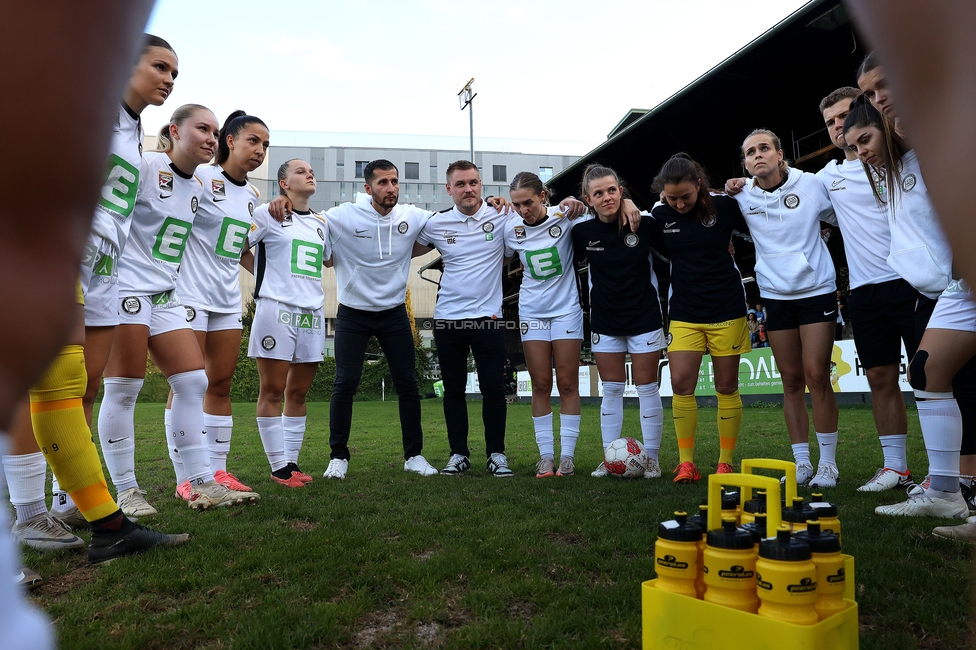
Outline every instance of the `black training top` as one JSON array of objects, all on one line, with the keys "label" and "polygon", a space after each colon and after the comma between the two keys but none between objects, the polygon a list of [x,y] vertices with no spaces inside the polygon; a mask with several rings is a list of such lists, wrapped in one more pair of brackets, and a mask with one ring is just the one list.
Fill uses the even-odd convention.
[{"label": "black training top", "polygon": [[701,324],[718,323],[746,316],[746,300],[740,273],[729,250],[729,246],[733,230],[746,234],[748,229],[736,201],[726,196],[711,196],[717,211],[717,217],[706,226],[695,213],[681,214],[666,203],[653,208],[652,213],[663,240],[662,254],[671,260],[671,282],[668,312],[670,320]]},{"label": "black training top", "polygon": [[604,223],[597,218],[575,225],[572,234],[576,261],[589,260],[590,316],[591,332],[616,336],[632,336],[655,331],[662,327],[662,317],[656,284],[650,259],[652,242],[660,242],[660,235],[651,217],[643,217],[638,232],[634,234],[627,225],[619,233],[617,223]]}]

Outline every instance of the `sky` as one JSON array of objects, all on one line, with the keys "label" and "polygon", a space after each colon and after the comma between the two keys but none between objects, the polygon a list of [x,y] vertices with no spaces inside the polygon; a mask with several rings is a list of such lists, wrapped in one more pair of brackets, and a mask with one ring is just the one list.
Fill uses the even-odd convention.
[{"label": "sky", "polygon": [[[201,103],[212,109],[221,123],[232,110],[241,109],[264,120],[281,141],[297,144],[289,131],[396,134],[469,138],[469,114],[460,110],[457,95],[468,79],[475,77],[474,122],[475,148],[483,137],[520,141],[522,152],[584,154],[599,144],[630,109],[654,107],[802,6],[804,0],[560,0],[502,0],[466,4],[436,0],[312,0],[304,2],[257,0],[158,0],[146,30],[171,42],[179,58],[179,75],[173,93],[163,107],[149,107],[143,115],[146,133],[156,133],[181,103]],[[388,147],[404,146],[391,137]]]}]

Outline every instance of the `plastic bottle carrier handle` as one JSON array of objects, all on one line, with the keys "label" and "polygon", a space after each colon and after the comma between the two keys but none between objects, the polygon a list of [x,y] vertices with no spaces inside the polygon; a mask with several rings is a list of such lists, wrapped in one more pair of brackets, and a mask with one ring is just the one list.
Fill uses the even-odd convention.
[{"label": "plastic bottle carrier handle", "polygon": [[713,474],[708,476],[708,498],[709,504],[707,520],[708,530],[713,530],[722,526],[722,513],[720,507],[712,507],[712,504],[721,504],[722,486],[736,486],[742,488],[753,488],[766,490],[767,496],[767,538],[775,538],[782,521],[780,503],[781,486],[779,480],[775,478],[741,473]]},{"label": "plastic bottle carrier handle", "polygon": [[[796,471],[795,462],[776,459],[757,458],[755,459],[745,459],[741,461],[741,473],[746,474],[752,474],[754,469],[764,469],[779,470],[784,472],[785,476],[786,493],[785,494],[787,505],[792,504],[792,500],[797,496]],[[740,497],[740,503],[744,503],[752,498],[752,492],[751,487],[744,487]]]}]

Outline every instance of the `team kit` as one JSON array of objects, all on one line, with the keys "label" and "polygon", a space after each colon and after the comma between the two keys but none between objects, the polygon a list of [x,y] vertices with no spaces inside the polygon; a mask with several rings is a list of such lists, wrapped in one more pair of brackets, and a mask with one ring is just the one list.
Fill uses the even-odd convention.
[{"label": "team kit", "polygon": [[[626,181],[606,165],[590,164],[582,174],[578,197],[556,202],[536,173],[517,173],[506,197],[483,198],[480,172],[473,162],[461,159],[448,166],[445,182],[454,207],[437,213],[399,203],[399,169],[389,160],[374,160],[364,167],[364,198],[319,213],[308,207],[316,189],[315,171],[307,161],[292,158],[276,170],[278,196],[264,198],[246,177],[264,162],[271,138],[263,120],[236,110],[221,125],[202,104],[181,105],[158,135],[158,151],[142,152],[141,110],[165,102],[176,76],[177,57],[165,40],[151,37],[119,107],[105,179],[82,264],[78,297],[84,313],[85,344],[61,352],[72,368],[51,379],[51,396],[32,390],[31,417],[42,452],[3,459],[17,518],[13,534],[34,548],[64,548],[85,543],[67,528],[90,525],[107,539],[88,548],[92,562],[186,541],[186,536],[160,534],[127,521],[156,513],[136,479],[134,412],[150,355],[172,388],[163,423],[178,496],[198,510],[258,502],[261,497],[227,465],[234,434],[229,390],[242,340],[240,269],[253,273],[255,310],[246,353],[255,358],[261,383],[255,414],[272,482],[299,490],[314,479],[298,465],[306,427],[305,399],[325,350],[323,267],[334,268],[338,301],[327,479],[344,479],[355,467],[349,450],[353,405],[371,336],[383,349],[398,396],[405,471],[427,477],[472,472],[466,392],[469,355],[473,355],[482,399],[485,471],[499,479],[515,476],[506,455],[505,338],[501,287],[506,260],[517,258],[523,270],[518,303],[519,330],[532,388],[532,420],[539,453],[534,474],[541,479],[573,476],[580,423],[578,369],[585,330],[581,291],[588,297],[589,340],[602,385],[600,428],[604,450],[622,437],[624,387],[629,379],[637,389],[645,479],[659,478],[664,411],[658,387],[659,358],[667,353],[673,390],[672,411],[679,457],[671,480],[691,484],[702,478],[694,457],[698,410],[694,394],[704,354],[713,362],[720,453],[713,471],[730,474],[743,411],[738,386],[739,356],[751,350],[745,291],[731,249],[734,235],[751,239],[756,251],[755,276],[763,303],[763,325],[783,379],[785,421],[794,456],[797,483],[821,489],[837,486],[838,411],[829,372],[837,312],[837,276],[822,233],[828,225],[844,232],[856,347],[870,379],[883,462],[859,491],[904,490],[908,499],[876,508],[879,515],[969,518],[976,482],[976,407],[976,375],[958,353],[958,341],[976,339],[976,303],[966,282],[953,274],[951,253],[930,201],[917,159],[885,99],[881,67],[866,59],[858,75],[859,88],[837,88],[819,105],[829,134],[844,157],[814,174],[789,166],[778,136],[762,128],[748,133],[740,149],[749,178],[731,179],[715,191],[703,167],[682,152],[665,161],[650,183],[660,202],[643,212],[628,197]],[[439,470],[425,459],[413,332],[405,303],[411,259],[437,249],[444,266],[433,317],[433,334],[444,387],[443,406],[450,456]],[[906,461],[907,414],[897,381],[904,344],[929,461],[928,476],[916,484]],[[116,495],[113,499],[85,441],[98,388],[104,387],[96,431]],[[665,319],[653,262],[656,256],[671,267]],[[976,523],[936,528],[936,534],[974,542]],[[55,506],[44,508],[43,463],[55,469]],[[810,460],[808,394],[820,457]],[[558,423],[550,399],[554,383],[560,398]],[[616,473],[601,461],[592,477]]]}]

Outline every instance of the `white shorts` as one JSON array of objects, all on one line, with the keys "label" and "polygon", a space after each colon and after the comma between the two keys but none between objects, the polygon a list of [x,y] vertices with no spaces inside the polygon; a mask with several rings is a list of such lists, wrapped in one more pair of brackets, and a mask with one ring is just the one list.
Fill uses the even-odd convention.
[{"label": "white shorts", "polygon": [[173,291],[148,296],[129,296],[120,298],[118,305],[119,325],[144,325],[148,327],[150,337],[181,329],[190,329],[185,310]]},{"label": "white shorts", "polygon": [[583,314],[581,309],[576,312],[558,317],[537,319],[531,318],[520,318],[520,332],[522,341],[543,341],[550,342],[556,340],[570,339],[583,340]]},{"label": "white shorts", "polygon": [[184,305],[187,319],[190,325],[195,332],[211,332],[227,330],[242,330],[242,318],[241,314],[236,312],[228,313],[216,312],[188,305]]},{"label": "white shorts", "polygon": [[966,282],[962,280],[953,280],[939,297],[929,321],[926,329],[942,329],[969,332],[976,332],[976,300]]},{"label": "white shorts", "polygon": [[267,358],[288,361],[292,363],[308,363],[321,362],[324,358],[325,337],[323,309],[305,310],[269,299],[257,299],[254,319],[252,323],[248,348],[248,356],[254,358]]},{"label": "white shorts", "polygon": [[119,309],[118,268],[119,251],[113,244],[95,235],[91,235],[85,247],[81,264],[80,282],[85,298],[84,313],[86,327],[110,327],[120,324]]},{"label": "white shorts", "polygon": [[667,347],[663,328],[645,334],[630,336],[618,336],[594,333],[591,334],[592,352],[597,353],[618,353],[627,352],[634,354],[657,352]]}]

